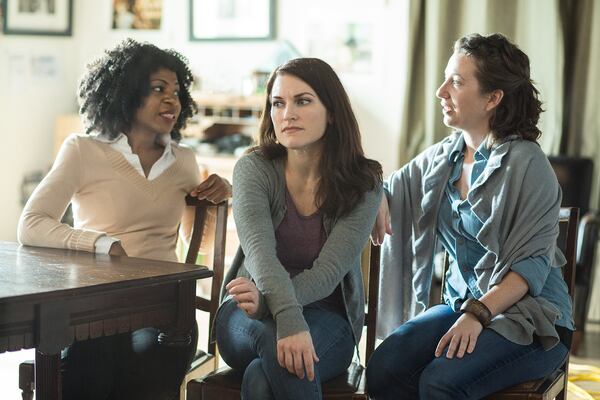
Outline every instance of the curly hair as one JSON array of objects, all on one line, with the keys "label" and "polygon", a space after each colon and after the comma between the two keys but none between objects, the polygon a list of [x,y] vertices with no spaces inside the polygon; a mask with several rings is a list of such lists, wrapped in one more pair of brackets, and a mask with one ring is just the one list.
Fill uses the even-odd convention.
[{"label": "curly hair", "polygon": [[150,93],[149,79],[151,74],[162,68],[175,72],[180,86],[179,95],[181,106],[181,112],[170,134],[173,140],[181,140],[181,129],[185,127],[187,121],[198,109],[190,94],[190,87],[193,81],[193,76],[189,68],[187,59],[175,50],[169,49],[163,50],[149,43],[140,43],[132,39],[126,39],[111,50],[106,50],[103,56],[87,65],[87,71],[79,83],[78,95],[80,107],[79,112],[84,121],[86,134],[94,131],[107,135],[112,138],[117,137],[120,132],[128,132],[131,128],[136,110],[142,105],[143,101]]},{"label": "curly hair", "polygon": [[530,64],[528,56],[502,34],[495,33],[487,36],[476,34],[467,35],[457,40],[454,45],[454,52],[464,54],[473,58],[476,66],[476,77],[481,87],[482,93],[489,93],[498,89],[502,90],[504,95],[491,118],[490,123],[490,128],[495,138],[500,141],[512,134],[518,134],[522,139],[536,142],[542,133],[537,126],[542,109],[542,103],[539,99],[539,92],[530,78]]},{"label": "curly hair", "polygon": [[362,199],[365,192],[372,190],[382,182],[382,167],[378,162],[365,157],[362,148],[360,130],[346,91],[333,69],[325,62],[316,58],[298,58],[279,66],[271,75],[266,87],[267,95],[259,129],[259,150],[269,160],[287,155],[287,149],[277,142],[274,125],[270,116],[271,110],[271,95],[275,79],[281,75],[288,74],[299,78],[312,88],[332,117],[332,122],[328,124],[323,138],[324,142],[323,156],[320,161],[320,180],[316,195],[316,202],[322,212],[330,217],[339,218],[349,214]]}]

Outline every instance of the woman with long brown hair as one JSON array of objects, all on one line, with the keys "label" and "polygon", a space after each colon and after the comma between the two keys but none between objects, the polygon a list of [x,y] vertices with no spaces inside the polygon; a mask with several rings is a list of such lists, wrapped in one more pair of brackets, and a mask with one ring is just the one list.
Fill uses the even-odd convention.
[{"label": "woman with long brown hair", "polygon": [[217,341],[224,360],[232,367],[243,373],[242,398],[321,399],[320,383],[343,373],[350,363],[361,334],[364,317],[364,297],[360,266],[360,254],[368,238],[381,197],[381,168],[378,163],[364,157],[357,123],[347,95],[338,77],[329,65],[319,59],[302,58],[290,61],[274,70],[267,85],[267,98],[261,124],[259,145],[242,158],[235,167],[233,209],[241,247],[226,280],[227,297],[221,306],[216,322]]}]

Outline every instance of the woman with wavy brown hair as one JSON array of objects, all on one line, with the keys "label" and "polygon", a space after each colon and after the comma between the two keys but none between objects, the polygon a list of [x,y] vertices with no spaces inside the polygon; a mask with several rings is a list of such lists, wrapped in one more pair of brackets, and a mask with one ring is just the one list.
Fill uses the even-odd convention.
[{"label": "woman with wavy brown hair", "polygon": [[[373,234],[373,242],[381,242],[386,231],[382,264],[385,287],[399,270],[413,278],[403,281],[404,298],[413,297],[417,315],[393,331],[376,350],[368,364],[367,377],[370,396],[375,399],[478,399],[520,382],[544,377],[560,366],[567,354],[573,329],[571,301],[560,270],[566,259],[556,246],[561,190],[547,158],[536,141],[541,133],[536,124],[542,109],[537,90],[530,79],[529,58],[500,33],[484,36],[473,34],[457,40],[445,71],[445,78],[436,94],[440,101],[445,125],[456,129],[451,135],[428,149],[390,177],[386,184],[386,193]],[[450,258],[442,304],[427,309],[436,242],[443,246]],[[391,214],[391,227],[386,223]]]},{"label": "woman with wavy brown hair", "polygon": [[217,340],[223,359],[233,368],[243,373],[242,399],[321,399],[321,383],[343,373],[350,363],[361,335],[364,317],[364,297],[360,266],[360,256],[374,222],[381,196],[381,168],[378,163],[364,157],[357,123],[347,95],[338,77],[329,65],[318,59],[301,57],[276,68],[267,84],[267,98],[261,124],[259,145],[238,161],[234,171],[233,209],[241,247],[226,280],[227,297],[221,306],[216,321]]}]

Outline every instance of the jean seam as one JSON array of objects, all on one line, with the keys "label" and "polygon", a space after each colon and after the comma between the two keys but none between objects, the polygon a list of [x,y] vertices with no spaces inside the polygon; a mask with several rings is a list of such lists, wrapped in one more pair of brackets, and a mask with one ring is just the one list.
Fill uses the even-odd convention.
[{"label": "jean seam", "polygon": [[[341,334],[336,336],[334,340],[329,341],[328,346],[321,351],[320,357],[325,357],[333,347],[339,343],[344,337],[344,336],[345,335]],[[350,330],[347,334],[351,334]]]},{"label": "jean seam", "polygon": [[501,360],[492,368],[490,368],[479,376],[469,384],[466,385],[465,391],[470,392],[471,387],[482,381],[489,376],[496,372],[501,368],[505,368],[506,366],[514,363],[519,361],[526,357],[532,355],[530,354],[538,350],[534,347],[530,347],[530,348],[523,352],[518,356],[509,360]]}]

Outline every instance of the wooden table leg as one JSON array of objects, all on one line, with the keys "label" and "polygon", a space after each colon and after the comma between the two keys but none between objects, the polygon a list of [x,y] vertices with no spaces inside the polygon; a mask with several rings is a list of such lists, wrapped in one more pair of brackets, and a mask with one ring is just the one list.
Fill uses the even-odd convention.
[{"label": "wooden table leg", "polygon": [[62,396],[60,369],[60,354],[45,354],[36,349],[35,360],[35,384],[36,400],[61,400]]}]

